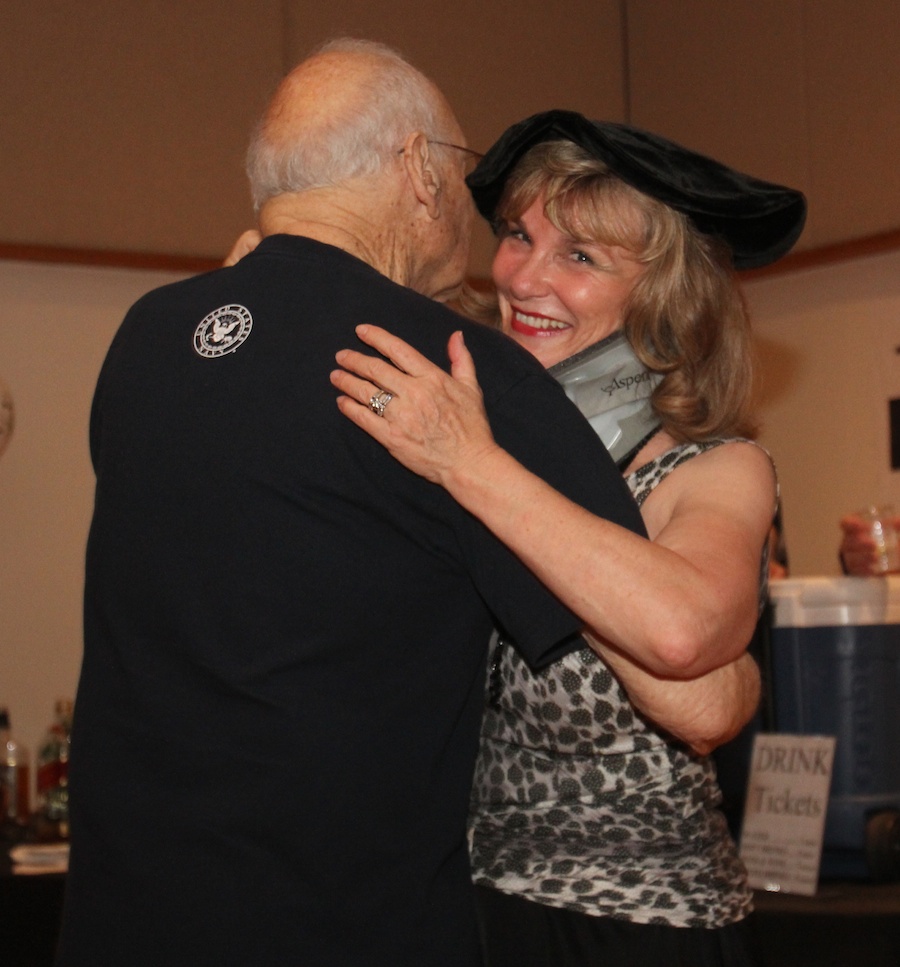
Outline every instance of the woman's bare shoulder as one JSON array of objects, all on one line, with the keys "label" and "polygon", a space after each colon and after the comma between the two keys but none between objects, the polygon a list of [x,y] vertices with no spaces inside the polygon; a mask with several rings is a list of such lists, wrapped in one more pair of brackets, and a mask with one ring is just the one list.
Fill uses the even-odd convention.
[{"label": "woman's bare shoulder", "polygon": [[698,465],[709,471],[714,467],[721,471],[727,468],[757,477],[774,480],[776,474],[774,460],[766,449],[754,440],[739,438],[728,440],[698,455],[695,461],[702,461]]},{"label": "woman's bare shoulder", "polygon": [[708,512],[735,514],[764,522],[774,514],[778,493],[777,478],[772,460],[765,449],[748,441],[734,440],[702,451],[675,467],[647,498],[641,509],[649,527],[657,533],[676,517]]}]

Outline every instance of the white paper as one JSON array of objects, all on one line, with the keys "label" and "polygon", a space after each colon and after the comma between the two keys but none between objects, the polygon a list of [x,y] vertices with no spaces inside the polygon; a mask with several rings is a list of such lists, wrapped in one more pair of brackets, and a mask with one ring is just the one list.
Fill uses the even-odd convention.
[{"label": "white paper", "polygon": [[806,895],[816,894],[829,793],[834,760],[835,740],[833,736],[792,735],[775,733],[758,733],[754,741],[739,851],[748,871],[752,888]]}]

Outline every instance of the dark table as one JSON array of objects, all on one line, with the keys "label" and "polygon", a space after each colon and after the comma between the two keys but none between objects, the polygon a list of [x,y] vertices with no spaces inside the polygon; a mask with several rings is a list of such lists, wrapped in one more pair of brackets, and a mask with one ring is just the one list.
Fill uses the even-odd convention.
[{"label": "dark table", "polygon": [[[756,919],[764,967],[900,967],[900,883],[822,881],[814,898],[761,892],[756,893]],[[0,964],[4,967],[51,967],[60,924],[65,880],[65,874],[14,875],[4,857],[0,856]]]},{"label": "dark table", "polygon": [[900,967],[900,882],[883,883],[822,880],[815,896],[807,897],[761,892],[756,893],[757,924],[765,967]]},{"label": "dark table", "polygon": [[11,866],[5,855],[0,855],[0,963],[5,967],[52,967],[55,948],[58,937],[62,908],[65,879],[65,874],[55,873],[32,875],[16,875],[11,872]]}]

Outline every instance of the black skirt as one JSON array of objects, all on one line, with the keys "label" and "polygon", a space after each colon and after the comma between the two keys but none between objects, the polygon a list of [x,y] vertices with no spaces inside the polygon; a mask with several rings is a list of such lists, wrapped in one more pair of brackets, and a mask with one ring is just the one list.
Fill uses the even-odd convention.
[{"label": "black skirt", "polygon": [[485,887],[476,887],[486,967],[645,967],[759,967],[762,958],[758,956],[752,916],[734,924],[719,928],[680,927],[635,923],[606,916],[595,916],[548,906]]}]

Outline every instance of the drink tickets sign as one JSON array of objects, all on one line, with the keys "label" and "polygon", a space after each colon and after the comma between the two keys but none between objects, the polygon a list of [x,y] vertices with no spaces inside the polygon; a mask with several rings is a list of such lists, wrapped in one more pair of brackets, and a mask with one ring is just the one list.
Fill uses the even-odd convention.
[{"label": "drink tickets sign", "polygon": [[760,732],[755,736],[743,819],[740,852],[748,871],[750,884],[753,888],[807,895],[816,894],[829,793],[834,760],[835,738],[831,736],[792,735]]}]

